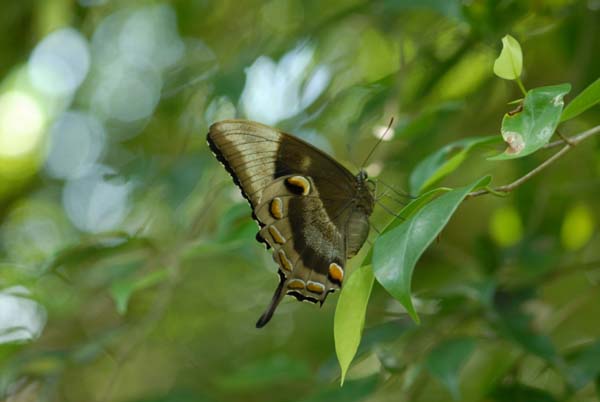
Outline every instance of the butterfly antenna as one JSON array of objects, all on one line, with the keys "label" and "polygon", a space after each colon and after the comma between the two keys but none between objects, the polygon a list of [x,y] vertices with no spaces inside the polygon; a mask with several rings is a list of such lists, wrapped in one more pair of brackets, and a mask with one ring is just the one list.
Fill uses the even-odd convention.
[{"label": "butterfly antenna", "polygon": [[402,190],[397,189],[391,185],[385,182],[378,178],[377,183],[380,184],[384,185],[384,186],[395,194],[401,197],[409,199],[413,199],[418,198]]},{"label": "butterfly antenna", "polygon": [[394,121],[394,117],[391,117],[390,121],[386,129],[382,135],[381,135],[376,143],[372,148],[367,156],[361,165],[361,169],[365,167],[366,164],[376,149],[386,136],[388,132],[389,132]]}]

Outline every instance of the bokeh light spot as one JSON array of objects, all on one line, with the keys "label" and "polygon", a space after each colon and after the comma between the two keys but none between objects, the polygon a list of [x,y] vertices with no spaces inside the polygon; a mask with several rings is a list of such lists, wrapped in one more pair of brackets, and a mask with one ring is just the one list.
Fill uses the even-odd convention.
[{"label": "bokeh light spot", "polygon": [[299,46],[289,52],[277,63],[265,56],[259,57],[246,71],[246,84],[240,99],[247,117],[252,120],[260,121],[266,124],[273,124],[296,115],[312,104],[322,93],[330,82],[330,76],[329,69],[324,65],[316,66],[313,72],[309,75],[309,67],[313,59],[314,50],[307,46]]},{"label": "bokeh light spot", "polygon": [[68,217],[77,228],[86,232],[95,233],[117,229],[124,219],[129,209],[129,203],[130,185],[126,182],[119,178],[110,178],[115,172],[110,168],[103,166],[95,166],[92,173],[84,177],[68,181],[63,190],[63,205]]},{"label": "bokeh light spot", "polygon": [[510,205],[496,209],[492,216],[489,227],[490,235],[497,244],[502,247],[509,247],[515,245],[521,240],[523,233],[522,221],[516,209]]},{"label": "bokeh light spot", "polygon": [[9,342],[30,340],[38,337],[41,333],[45,325],[47,317],[45,309],[39,304],[27,297],[30,293],[28,289],[22,286],[14,286],[0,291],[0,344]]},{"label": "bokeh light spot", "polygon": [[90,68],[90,53],[87,41],[79,32],[71,28],[66,28],[51,33],[36,46],[29,61],[28,70],[31,81],[36,88],[50,95],[62,96],[72,94],[84,80]]},{"label": "bokeh light spot", "polygon": [[162,84],[161,78],[157,72],[150,68],[132,65],[120,59],[106,68],[96,88],[92,101],[94,109],[101,116],[124,122],[132,122],[146,118],[153,112],[160,99]]},{"label": "bokeh light spot", "polygon": [[585,203],[578,203],[567,211],[561,229],[561,241],[563,246],[566,250],[575,251],[584,247],[589,241],[594,233],[595,223],[593,214],[590,208]]},{"label": "bokeh light spot", "polygon": [[47,173],[52,177],[64,179],[80,177],[88,173],[92,166],[96,163],[104,148],[105,142],[105,132],[101,123],[93,116],[84,112],[68,111],[59,117],[50,130],[50,142],[46,166]]},{"label": "bokeh light spot", "polygon": [[0,96],[0,156],[13,157],[17,157],[30,152],[34,150],[42,138],[45,121],[45,115],[38,101],[33,97],[21,91],[11,91]]}]

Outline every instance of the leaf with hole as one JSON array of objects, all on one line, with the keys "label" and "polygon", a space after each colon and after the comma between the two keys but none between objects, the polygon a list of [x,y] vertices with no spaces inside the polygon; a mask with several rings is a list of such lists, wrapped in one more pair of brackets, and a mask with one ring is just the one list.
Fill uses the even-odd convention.
[{"label": "leaf with hole", "polygon": [[530,154],[538,150],[548,143],[556,129],[560,119],[564,103],[563,98],[571,89],[570,83],[558,85],[536,88],[529,91],[526,96],[523,105],[523,110],[514,114],[505,114],[502,123],[501,130],[502,136],[507,145],[507,149],[501,154],[487,159],[492,160],[502,160],[519,158]]}]

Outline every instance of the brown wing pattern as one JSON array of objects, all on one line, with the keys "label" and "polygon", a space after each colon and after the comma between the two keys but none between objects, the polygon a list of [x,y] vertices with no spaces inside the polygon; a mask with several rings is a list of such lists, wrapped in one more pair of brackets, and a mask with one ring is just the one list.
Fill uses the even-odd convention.
[{"label": "brown wing pattern", "polygon": [[345,231],[352,219],[354,203],[356,199],[356,179],[347,169],[319,150],[297,138],[261,124],[242,120],[227,120],[211,126],[207,139],[210,147],[232,176],[253,209],[253,215],[261,228],[256,238],[273,248],[273,258],[279,266],[280,281],[270,305],[257,323],[257,327],[262,327],[269,321],[282,298],[287,294],[294,296],[299,300],[324,303],[327,294],[341,287],[347,255],[346,247],[348,241]]},{"label": "brown wing pattern", "polygon": [[311,176],[317,187],[330,187],[337,191],[341,197],[352,197],[355,178],[349,171],[330,157],[311,145],[291,135],[283,133],[271,127],[259,123],[243,120],[225,120],[214,124],[210,127],[207,139],[211,149],[233,177],[245,196],[254,208],[258,205],[263,189],[275,178],[295,174]]}]

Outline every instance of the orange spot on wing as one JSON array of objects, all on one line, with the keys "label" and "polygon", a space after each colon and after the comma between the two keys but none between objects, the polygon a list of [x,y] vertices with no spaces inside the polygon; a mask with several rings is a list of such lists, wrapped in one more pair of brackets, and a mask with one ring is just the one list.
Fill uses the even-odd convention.
[{"label": "orange spot on wing", "polygon": [[289,289],[300,290],[305,288],[305,282],[300,279],[292,279],[288,282],[287,287]]},{"label": "orange spot on wing", "polygon": [[283,216],[283,204],[281,199],[279,198],[275,198],[271,201],[270,206],[270,211],[272,216],[277,219],[281,219]]},{"label": "orange spot on wing", "polygon": [[279,244],[284,244],[286,240],[285,239],[281,234],[277,228],[273,226],[269,226],[268,229],[268,230],[272,237],[275,242]]},{"label": "orange spot on wing", "polygon": [[293,186],[298,188],[302,190],[302,195],[305,196],[309,194],[310,190],[310,183],[305,177],[301,176],[293,176],[287,179],[287,183],[288,183]]},{"label": "orange spot on wing", "polygon": [[312,281],[308,281],[307,285],[306,286],[307,290],[311,291],[311,292],[320,294],[324,292],[325,291],[325,287],[323,284],[316,282]]},{"label": "orange spot on wing", "polygon": [[292,271],[292,265],[290,261],[283,250],[279,250],[278,252],[280,264],[282,268],[288,271]]},{"label": "orange spot on wing", "polygon": [[336,263],[331,263],[329,267],[329,277],[334,281],[336,281],[340,283],[343,281],[344,273],[344,272],[341,266]]}]

